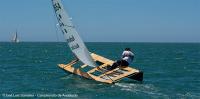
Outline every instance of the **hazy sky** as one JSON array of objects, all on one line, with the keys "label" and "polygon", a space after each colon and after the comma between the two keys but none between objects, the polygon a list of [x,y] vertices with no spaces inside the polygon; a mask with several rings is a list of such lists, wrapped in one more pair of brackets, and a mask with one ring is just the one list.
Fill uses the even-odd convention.
[{"label": "hazy sky", "polygon": [[[73,19],[72,20],[78,31],[84,41],[105,42],[200,42],[200,0],[62,0],[65,8]],[[21,41],[64,41],[63,37],[61,32],[56,33],[56,27],[57,21],[51,4],[51,0],[1,0],[0,7],[0,41],[10,41],[17,28]]]}]

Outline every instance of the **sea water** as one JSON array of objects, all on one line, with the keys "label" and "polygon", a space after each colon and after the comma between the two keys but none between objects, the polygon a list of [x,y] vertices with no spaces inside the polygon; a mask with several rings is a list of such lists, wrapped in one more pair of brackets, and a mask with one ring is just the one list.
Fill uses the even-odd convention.
[{"label": "sea water", "polygon": [[86,43],[89,50],[96,53],[113,60],[119,59],[122,52],[125,47],[130,47],[135,55],[135,60],[130,66],[142,70],[144,73],[144,80],[142,83],[128,79],[128,78],[114,84],[106,84],[83,78],[79,76],[68,73],[58,68],[57,64],[70,62],[73,59],[73,55],[65,43],[44,43],[40,42],[32,43],[34,42],[10,43],[0,43],[0,98],[15,97],[19,97],[39,98],[43,97],[52,98],[67,98],[90,99],[150,99],[148,98],[157,99],[181,98],[184,99],[200,99],[200,43]]}]

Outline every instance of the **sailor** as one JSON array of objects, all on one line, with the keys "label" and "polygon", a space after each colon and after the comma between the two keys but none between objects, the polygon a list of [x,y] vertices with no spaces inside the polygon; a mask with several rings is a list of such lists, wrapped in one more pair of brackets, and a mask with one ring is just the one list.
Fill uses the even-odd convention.
[{"label": "sailor", "polygon": [[123,52],[120,60],[115,61],[111,67],[108,67],[108,70],[112,70],[118,67],[126,67],[132,63],[134,58],[134,53],[130,51],[132,50],[129,48],[125,48],[125,50]]}]

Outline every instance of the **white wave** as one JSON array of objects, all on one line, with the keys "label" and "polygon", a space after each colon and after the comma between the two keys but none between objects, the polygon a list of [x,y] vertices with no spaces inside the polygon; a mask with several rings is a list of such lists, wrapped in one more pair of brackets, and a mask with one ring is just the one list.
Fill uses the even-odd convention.
[{"label": "white wave", "polygon": [[198,93],[195,94],[195,93],[186,92],[185,94],[180,93],[176,94],[178,97],[183,98],[192,98],[195,99],[193,98],[198,99],[200,98],[200,94]]},{"label": "white wave", "polygon": [[72,74],[68,75],[64,77],[59,78],[61,79],[69,79],[74,75]]},{"label": "white wave", "polygon": [[181,57],[176,57],[173,59],[178,60],[183,60],[185,58]]},{"label": "white wave", "polygon": [[132,92],[137,94],[138,93],[145,93],[149,95],[152,95],[158,97],[163,97],[168,98],[169,96],[159,92],[159,88],[158,88],[151,84],[136,84],[130,83],[132,84],[128,83],[116,83],[115,85],[121,88],[119,89],[122,91],[127,91]]}]

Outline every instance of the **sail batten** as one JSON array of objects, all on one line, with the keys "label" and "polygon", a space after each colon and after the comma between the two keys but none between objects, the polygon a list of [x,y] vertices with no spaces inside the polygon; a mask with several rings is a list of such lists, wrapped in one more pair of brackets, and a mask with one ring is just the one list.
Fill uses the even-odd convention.
[{"label": "sail batten", "polygon": [[59,23],[60,28],[62,32],[64,35],[65,39],[68,44],[70,48],[77,58],[85,64],[90,66],[95,67],[96,65],[91,56],[87,48],[82,40],[78,34],[78,32],[76,30],[74,25],[72,24],[71,19],[68,15],[64,9],[63,4],[62,6],[61,0],[52,0],[53,7],[55,11],[57,19]]}]

